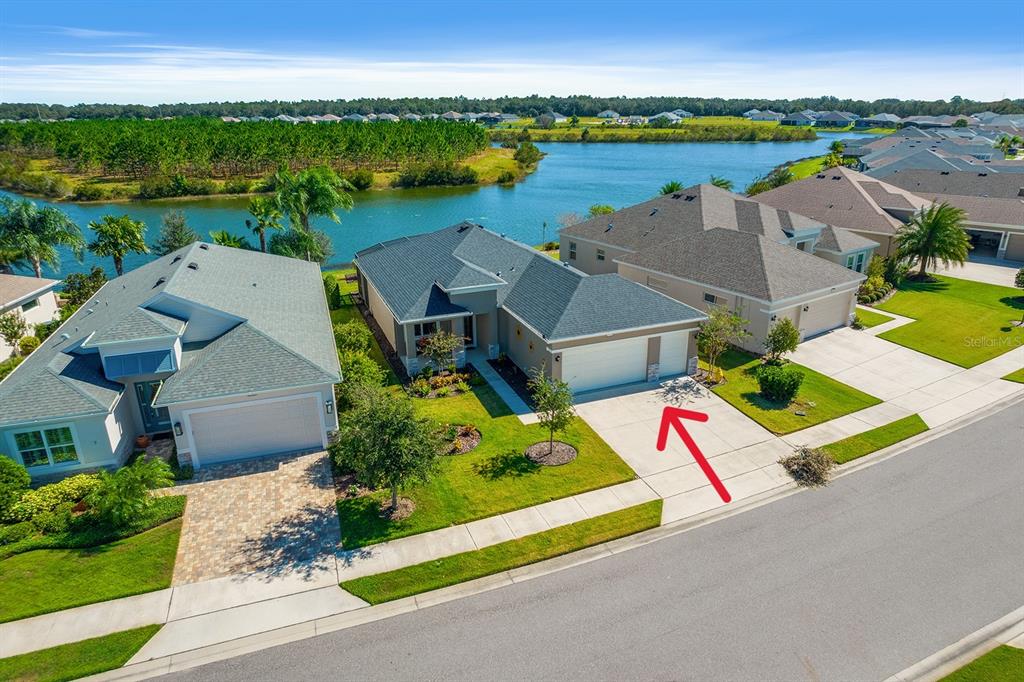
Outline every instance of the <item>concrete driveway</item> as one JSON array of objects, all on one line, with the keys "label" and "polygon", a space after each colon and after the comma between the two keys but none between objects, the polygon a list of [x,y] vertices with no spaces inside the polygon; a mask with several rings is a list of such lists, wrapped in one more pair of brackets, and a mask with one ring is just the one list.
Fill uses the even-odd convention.
[{"label": "concrete driveway", "polygon": [[976,257],[961,266],[953,265],[947,268],[941,266],[933,272],[937,274],[962,279],[1004,286],[1013,287],[1015,275],[1018,269],[1024,267],[1024,263],[990,258]]}]

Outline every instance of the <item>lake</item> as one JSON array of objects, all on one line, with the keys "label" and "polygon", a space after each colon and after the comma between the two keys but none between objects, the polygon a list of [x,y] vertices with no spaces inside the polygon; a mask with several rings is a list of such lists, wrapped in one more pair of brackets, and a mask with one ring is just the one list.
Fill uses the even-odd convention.
[{"label": "lake", "polygon": [[[315,223],[332,237],[337,252],[332,262],[347,262],[357,250],[397,237],[434,230],[467,219],[526,243],[536,244],[557,238],[558,216],[570,212],[585,213],[588,207],[599,202],[620,208],[654,197],[663,183],[677,179],[685,186],[706,181],[713,174],[731,179],[740,192],[752,179],[787,161],[823,154],[834,138],[873,137],[865,134],[841,133],[801,142],[718,143],[545,143],[537,144],[547,155],[535,173],[513,187],[434,188],[354,193],[355,209],[341,215],[340,225],[323,218]],[[247,199],[216,198],[199,200],[90,204],[58,203],[91,238],[87,223],[109,213],[130,215],[148,224],[147,240],[155,240],[163,213],[172,209],[183,210],[191,226],[205,238],[211,230],[223,229],[252,237],[245,229]],[[111,259],[99,259],[87,253],[81,265],[66,253],[61,272],[85,271],[98,263],[112,275]],[[131,269],[149,260],[152,256],[127,256],[124,267]]]}]

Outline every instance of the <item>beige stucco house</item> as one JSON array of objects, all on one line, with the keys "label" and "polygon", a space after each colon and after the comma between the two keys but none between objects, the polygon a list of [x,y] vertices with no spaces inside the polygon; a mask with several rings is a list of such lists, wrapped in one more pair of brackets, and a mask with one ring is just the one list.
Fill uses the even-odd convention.
[{"label": "beige stucco house", "polygon": [[[58,306],[54,289],[61,281],[56,280],[0,273],[0,315],[16,311],[29,326],[29,335],[35,325],[52,321],[57,316]],[[13,355],[15,349],[0,338],[0,362]]]},{"label": "beige stucco house", "polygon": [[851,232],[787,211],[781,210],[704,183],[562,229],[560,257],[566,263],[590,273],[615,273],[702,310],[714,305],[724,305],[748,320],[751,336],[742,346],[759,353],[769,326],[784,316],[792,320],[805,338],[851,323],[854,312],[857,289],[866,276],[862,274],[878,243]]}]

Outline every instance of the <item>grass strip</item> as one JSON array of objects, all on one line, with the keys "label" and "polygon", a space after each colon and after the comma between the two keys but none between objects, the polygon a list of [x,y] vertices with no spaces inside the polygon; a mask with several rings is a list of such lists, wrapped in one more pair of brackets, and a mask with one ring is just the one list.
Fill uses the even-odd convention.
[{"label": "grass strip", "polygon": [[842,464],[866,455],[904,440],[920,433],[927,431],[928,427],[918,414],[914,414],[886,425],[822,446],[823,450],[833,458],[837,463]]},{"label": "grass strip", "polygon": [[856,317],[864,328],[871,328],[891,321],[896,318],[861,307],[856,308]]},{"label": "grass strip", "polygon": [[1024,650],[1006,645],[1001,645],[947,676],[939,682],[1020,682],[1024,677]]},{"label": "grass strip", "polygon": [[59,682],[81,678],[121,667],[147,642],[159,631],[161,625],[151,625],[119,632],[103,636],[1,659],[0,664],[0,680],[30,680],[34,682]]},{"label": "grass strip", "polygon": [[660,525],[662,500],[650,502],[470,552],[466,552],[384,573],[355,579],[341,583],[342,588],[372,604],[377,604],[441,588],[545,560],[655,527]]},{"label": "grass strip", "polygon": [[1005,380],[1011,381],[1019,383],[1024,383],[1024,367],[1011,373],[1002,378]]}]

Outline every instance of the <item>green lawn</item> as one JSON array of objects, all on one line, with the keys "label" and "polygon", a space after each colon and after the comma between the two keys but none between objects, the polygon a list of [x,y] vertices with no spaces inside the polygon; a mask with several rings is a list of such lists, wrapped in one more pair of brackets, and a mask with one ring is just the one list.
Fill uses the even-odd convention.
[{"label": "green lawn", "polygon": [[1020,682],[1024,677],[1024,650],[1006,645],[1001,645],[944,678],[939,682]]},{"label": "green lawn", "polygon": [[[794,403],[788,406],[770,402],[760,395],[758,383],[754,372],[761,362],[757,356],[732,348],[720,358],[719,363],[726,376],[726,382],[716,386],[711,390],[752,419],[773,433],[785,434],[800,430],[880,403],[878,399],[798,364],[790,364],[804,373],[805,378]],[[797,411],[805,412],[804,416],[796,415]]]},{"label": "green lawn", "polygon": [[143,627],[114,633],[104,636],[58,646],[11,657],[0,660],[0,680],[20,680],[36,682],[60,682],[82,678],[121,667],[147,642],[159,631],[161,625],[151,625]]},{"label": "green lawn", "polygon": [[428,484],[409,487],[401,493],[415,502],[416,510],[405,520],[393,522],[380,518],[379,507],[387,492],[339,501],[338,506],[344,548],[353,548],[459,524],[634,479],[634,473],[600,437],[581,419],[577,418],[558,438],[577,447],[579,455],[572,463],[555,467],[540,466],[529,461],[522,453],[529,445],[547,439],[547,433],[538,425],[524,425],[489,386],[483,385],[467,393],[438,399],[414,399],[418,412],[441,423],[477,426],[483,439],[475,450],[462,455],[443,457],[440,471]]},{"label": "green lawn", "polygon": [[906,282],[892,298],[876,307],[882,310],[913,318],[914,322],[883,333],[881,338],[966,368],[972,367],[1024,344],[1024,327],[1013,325],[1024,313],[1024,298],[1018,289],[946,277],[936,277],[936,283]]},{"label": "green lawn", "polygon": [[812,157],[801,160],[794,163],[788,167],[796,179],[802,179],[816,174],[821,171],[823,163],[826,157],[823,154],[822,156]]},{"label": "green lawn", "polygon": [[662,501],[656,500],[651,502],[484,548],[376,575],[356,579],[341,583],[342,588],[372,604],[376,604],[440,588],[548,559],[655,527],[660,526]]},{"label": "green lawn", "polygon": [[112,599],[144,593],[168,587],[171,581],[182,522],[178,519],[143,533],[110,543],[82,549],[41,549],[15,555],[0,562],[0,623]]},{"label": "green lawn", "polygon": [[855,312],[857,318],[865,328],[869,328],[892,321],[894,318],[890,316],[882,314],[866,308],[858,307]]},{"label": "green lawn", "polygon": [[928,427],[918,414],[914,414],[886,425],[825,445],[820,448],[830,455],[837,463],[842,464],[889,446],[928,430]]},{"label": "green lawn", "polygon": [[1020,383],[1024,383],[1024,367],[1004,377],[1002,379]]},{"label": "green lawn", "polygon": [[[365,325],[366,323],[356,306],[345,299],[346,303],[341,308],[330,311],[331,323],[334,325],[355,320]],[[399,384],[399,379],[386,359],[379,345],[375,342],[371,345],[369,356],[387,372],[386,384],[390,385]],[[349,282],[345,281],[345,275],[355,273],[354,269],[325,271],[324,274],[333,276],[338,283],[343,297],[357,292],[358,286],[356,282]]]}]

